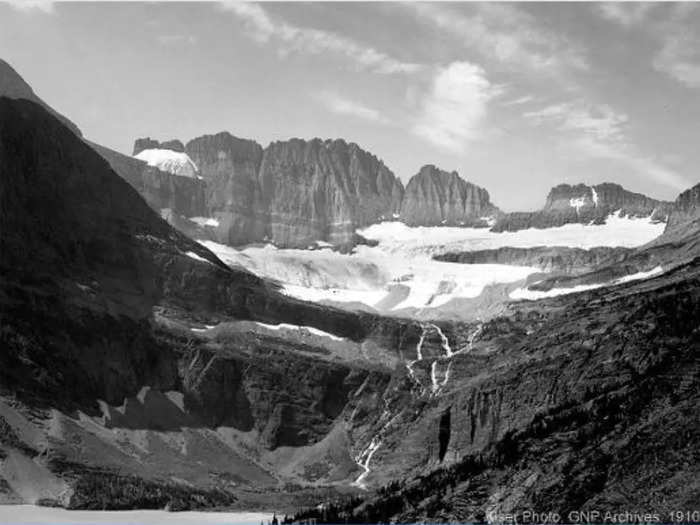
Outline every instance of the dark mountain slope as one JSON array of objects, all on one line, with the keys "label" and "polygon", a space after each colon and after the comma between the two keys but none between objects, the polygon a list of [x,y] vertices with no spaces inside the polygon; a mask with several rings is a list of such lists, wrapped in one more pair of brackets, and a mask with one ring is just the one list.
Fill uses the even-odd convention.
[{"label": "dark mountain slope", "polygon": [[426,468],[418,475],[389,483],[366,497],[300,512],[295,519],[314,517],[328,523],[414,522],[419,521],[469,522],[498,521],[506,514],[517,514],[520,521],[527,520],[526,511],[557,512],[562,522],[574,522],[571,511],[659,513],[661,522],[676,508],[692,508],[699,498],[700,424],[697,408],[700,398],[700,257],[652,280],[542,301],[513,304],[502,315],[484,324],[474,339],[471,351],[453,358],[450,381],[442,394],[424,403],[409,427],[404,419],[397,421],[374,455],[372,473],[388,483],[399,458],[425,457]]},{"label": "dark mountain slope", "polygon": [[0,58],[0,96],[5,96],[11,98],[29,100],[42,106],[48,111],[58,118],[74,133],[79,136],[82,136],[81,132],[77,126],[67,118],[57,112],[36,95],[34,91],[8,63]]},{"label": "dark mountain slope", "polygon": [[[413,359],[421,327],[416,323],[343,312],[286,298],[273,286],[245,271],[230,269],[209,251],[169,226],[96,152],[38,104],[1,97],[0,106],[0,474],[0,501],[35,502],[39,493],[64,505],[90,506],[106,500],[100,488],[125,490],[110,506],[162,505],[162,499],[132,499],[142,490],[192,494],[188,507],[198,500],[197,491],[226,487],[226,497],[212,500],[229,502],[241,490],[252,497],[263,487],[345,480],[358,468],[352,458],[354,428],[340,419],[360,401],[366,406],[353,417],[359,425],[371,418],[402,354]],[[159,444],[175,434],[193,447],[170,449]],[[297,447],[301,452],[291,458],[273,452],[280,447]],[[32,478],[22,477],[27,460],[41,471]],[[325,331],[327,335],[295,330],[294,324]],[[352,394],[362,387],[368,398],[354,399]],[[293,330],[277,331],[277,323],[290,323]],[[171,487],[173,477],[183,481],[176,489]],[[243,320],[255,320],[271,324],[272,328]]]},{"label": "dark mountain slope", "polygon": [[[67,128],[36,104],[22,100],[13,101],[3,97],[0,101],[0,251],[1,255],[3,335],[6,350],[25,341],[24,355],[5,352],[4,377],[30,393],[66,397],[76,390],[107,399],[119,399],[138,385],[138,376],[158,368],[160,358],[148,344],[146,327],[138,325],[151,315],[152,306],[162,297],[159,257],[191,259],[184,254],[190,251],[225,272],[229,269],[206,249],[173,230],[151,210],[128,184],[114,175],[109,166]],[[39,352],[53,364],[43,363],[41,370],[50,373],[50,381],[39,371],[25,375],[21,371],[43,362],[27,353]],[[109,370],[98,363],[121,344],[133,347],[133,355],[116,350],[108,359],[120,363]],[[76,382],[75,375],[89,368],[96,373]],[[135,359],[153,366],[137,366]],[[23,325],[13,328],[13,321]],[[31,377],[36,383],[25,383]]]}]

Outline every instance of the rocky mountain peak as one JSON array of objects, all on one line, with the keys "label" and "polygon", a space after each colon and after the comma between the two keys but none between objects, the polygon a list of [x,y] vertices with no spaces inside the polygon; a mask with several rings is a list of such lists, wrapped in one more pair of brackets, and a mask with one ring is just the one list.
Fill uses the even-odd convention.
[{"label": "rocky mountain peak", "polygon": [[669,216],[665,233],[682,233],[686,230],[697,230],[696,222],[700,222],[700,183],[681,193],[675,201]]},{"label": "rocky mountain peak", "polygon": [[488,192],[484,189],[462,179],[456,171],[448,172],[440,169],[433,165],[425,165],[408,182],[400,213],[402,220],[410,225],[474,225],[485,223],[482,218],[490,216],[496,212],[497,208],[491,203]]}]

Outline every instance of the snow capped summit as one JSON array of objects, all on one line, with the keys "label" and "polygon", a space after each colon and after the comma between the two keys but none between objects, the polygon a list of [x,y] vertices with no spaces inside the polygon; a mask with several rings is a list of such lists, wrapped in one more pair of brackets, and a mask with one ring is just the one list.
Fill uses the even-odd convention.
[{"label": "snow capped summit", "polygon": [[168,149],[146,149],[135,155],[135,158],[146,162],[148,165],[156,167],[161,170],[177,175],[192,178],[198,178],[198,169],[192,160],[186,153],[173,151]]}]

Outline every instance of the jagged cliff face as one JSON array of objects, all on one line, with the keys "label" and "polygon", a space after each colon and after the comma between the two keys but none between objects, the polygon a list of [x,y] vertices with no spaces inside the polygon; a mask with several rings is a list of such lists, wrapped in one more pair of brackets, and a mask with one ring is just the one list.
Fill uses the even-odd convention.
[{"label": "jagged cliff face", "polygon": [[696,227],[700,217],[700,184],[699,184],[681,193],[676,200],[669,215],[665,234],[679,234],[688,229]]},{"label": "jagged cliff face", "polygon": [[[381,161],[355,144],[339,140],[331,141],[295,139],[273,143],[264,149],[254,141],[239,139],[225,132],[192,139],[184,148],[206,183],[206,215],[219,223],[198,234],[234,246],[253,242],[270,241],[281,247],[306,247],[316,241],[326,241],[338,246],[350,246],[355,243],[355,229],[392,217],[399,212],[404,189],[401,183]],[[166,144],[148,138],[137,140],[133,151],[142,153],[156,148],[165,148]],[[180,220],[174,224],[188,233],[194,233],[193,226]]]},{"label": "jagged cliff face", "polygon": [[447,225],[486,225],[484,218],[489,218],[497,212],[496,208],[490,201],[488,192],[484,189],[465,181],[455,172],[448,173],[433,166],[429,165],[422,167],[418,174],[411,178],[406,188],[405,194],[401,207],[401,219],[408,225],[424,226]]},{"label": "jagged cliff face", "polygon": [[555,187],[548,194],[544,208],[535,212],[517,212],[505,214],[499,217],[493,229],[495,231],[514,231],[530,228],[542,228],[555,227],[570,223],[597,224],[603,223],[609,215],[616,212],[625,217],[650,217],[654,220],[665,221],[672,207],[672,203],[649,198],[641,194],[628,191],[618,184],[605,183],[591,186],[582,184],[574,185],[563,184]]},{"label": "jagged cliff face", "polygon": [[270,216],[269,229],[270,238],[280,245],[304,247],[316,240],[323,240],[337,245],[352,244],[356,229],[389,217],[398,211],[402,193],[401,184],[387,168],[377,158],[362,150],[356,145],[339,140],[331,141],[293,139],[289,141],[272,143],[264,152],[259,177],[262,193],[268,204]]},{"label": "jagged cliff face", "polygon": [[263,152],[262,147],[253,141],[240,139],[224,132],[216,135],[208,135],[191,140],[186,144],[186,151],[197,165],[206,184],[207,216],[215,218],[220,224],[214,230],[217,241],[232,245],[236,245],[259,241],[265,237],[267,228],[267,209],[261,193],[258,174]]}]

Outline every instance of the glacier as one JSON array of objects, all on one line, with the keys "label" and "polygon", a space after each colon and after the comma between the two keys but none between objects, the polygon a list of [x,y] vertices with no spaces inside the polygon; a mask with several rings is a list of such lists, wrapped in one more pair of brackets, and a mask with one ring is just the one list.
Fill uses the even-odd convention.
[{"label": "glacier", "polygon": [[146,149],[135,155],[135,158],[146,162],[148,165],[153,166],[163,171],[171,173],[175,175],[191,178],[199,178],[197,166],[187,154],[166,149]]},{"label": "glacier", "polygon": [[[563,246],[585,248],[600,246],[618,246],[633,247],[647,243],[662,233],[665,225],[646,218],[630,218],[614,213],[601,225],[568,224],[557,228],[535,229],[498,233],[486,229],[455,227],[410,227],[399,221],[385,221],[357,231],[359,235],[376,242],[376,246],[359,245],[350,253],[339,253],[321,242],[316,244],[321,249],[280,249],[270,244],[235,248],[204,240],[200,241],[227,264],[243,268],[280,284],[284,293],[303,300],[328,303],[351,307],[365,306],[380,312],[420,312],[441,307],[456,299],[469,299],[479,297],[486,287],[497,284],[523,286],[526,278],[541,271],[534,267],[494,264],[461,264],[434,260],[432,256],[451,251],[464,251],[505,247]],[[535,297],[535,292],[517,288],[510,295],[511,300]]]}]

